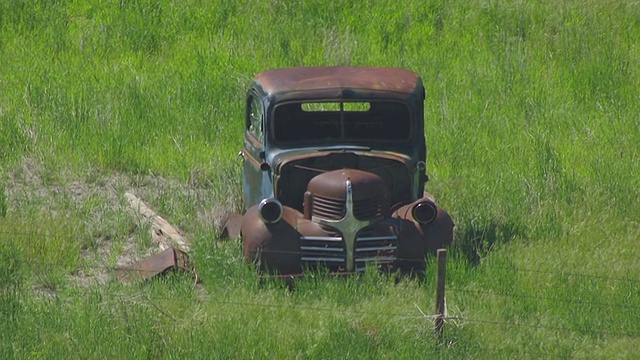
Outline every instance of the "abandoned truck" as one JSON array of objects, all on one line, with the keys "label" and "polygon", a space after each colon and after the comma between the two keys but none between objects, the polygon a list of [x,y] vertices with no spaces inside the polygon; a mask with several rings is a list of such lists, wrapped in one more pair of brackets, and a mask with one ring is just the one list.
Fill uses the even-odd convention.
[{"label": "abandoned truck", "polygon": [[433,197],[423,191],[427,180],[423,106],[425,91],[420,77],[411,71],[393,68],[359,67],[301,67],[266,71],[256,75],[247,93],[244,146],[239,155],[243,162],[243,183],[246,212],[242,217],[240,227],[245,260],[256,263],[260,270],[269,274],[290,275],[302,274],[305,270],[323,267],[334,273],[363,272],[367,265],[393,271],[420,272],[425,269],[425,255],[451,243],[453,238],[453,223],[448,213],[436,205]]}]

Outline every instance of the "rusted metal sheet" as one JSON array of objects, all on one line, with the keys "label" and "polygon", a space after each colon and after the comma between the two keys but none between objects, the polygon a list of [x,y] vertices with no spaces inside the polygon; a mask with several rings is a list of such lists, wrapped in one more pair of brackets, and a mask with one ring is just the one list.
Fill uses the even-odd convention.
[{"label": "rusted metal sheet", "polygon": [[190,263],[189,257],[187,253],[177,249],[170,247],[160,253],[153,255],[131,265],[118,268],[116,272],[121,281],[129,282],[137,280],[148,280],[156,276],[175,270],[184,271],[193,273],[193,268]]}]

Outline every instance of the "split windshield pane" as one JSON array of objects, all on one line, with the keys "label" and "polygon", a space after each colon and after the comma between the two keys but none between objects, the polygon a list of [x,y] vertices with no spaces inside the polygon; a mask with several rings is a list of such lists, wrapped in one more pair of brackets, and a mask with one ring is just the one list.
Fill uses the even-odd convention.
[{"label": "split windshield pane", "polygon": [[372,101],[370,102],[301,102],[281,104],[275,108],[273,123],[273,133],[276,141],[281,142],[327,141],[332,142],[344,141],[353,142],[368,142],[372,141],[401,142],[409,140],[411,133],[411,123],[409,107],[405,104],[395,101]]}]

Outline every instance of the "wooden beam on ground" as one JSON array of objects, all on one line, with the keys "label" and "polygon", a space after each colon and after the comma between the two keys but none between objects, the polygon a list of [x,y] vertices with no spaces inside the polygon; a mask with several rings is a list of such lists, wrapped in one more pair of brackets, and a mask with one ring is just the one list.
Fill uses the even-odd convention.
[{"label": "wooden beam on ground", "polygon": [[184,252],[188,252],[190,249],[190,243],[181,235],[179,231],[166,220],[157,214],[151,209],[139,198],[132,193],[126,191],[125,196],[128,200],[132,208],[140,213],[144,219],[146,221],[152,226],[151,235],[155,243],[159,245],[161,252],[171,247],[173,247]]}]

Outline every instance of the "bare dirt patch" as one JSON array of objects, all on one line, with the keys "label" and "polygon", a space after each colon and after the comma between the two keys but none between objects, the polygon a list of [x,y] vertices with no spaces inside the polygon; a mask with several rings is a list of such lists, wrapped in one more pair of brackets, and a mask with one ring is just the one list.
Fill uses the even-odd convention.
[{"label": "bare dirt patch", "polygon": [[126,191],[135,194],[159,214],[181,230],[186,237],[196,233],[209,233],[213,243],[229,212],[238,211],[233,196],[222,194],[210,184],[194,183],[185,183],[156,176],[133,176],[121,174],[107,174],[103,176],[88,173],[83,176],[58,174],[54,177],[50,176],[42,164],[34,160],[27,160],[22,165],[3,175],[0,184],[5,190],[7,219],[17,219],[30,225],[23,231],[35,234],[49,233],[55,230],[42,228],[43,224],[66,224],[56,231],[69,231],[68,240],[79,242],[77,268],[67,275],[68,284],[86,287],[114,280],[116,268],[128,265],[161,250],[152,239],[150,225],[132,208],[125,196]]}]

